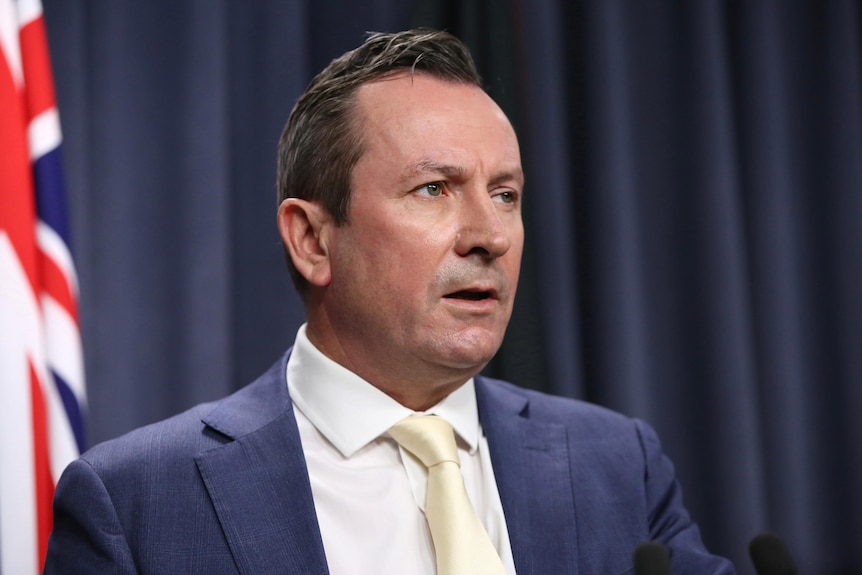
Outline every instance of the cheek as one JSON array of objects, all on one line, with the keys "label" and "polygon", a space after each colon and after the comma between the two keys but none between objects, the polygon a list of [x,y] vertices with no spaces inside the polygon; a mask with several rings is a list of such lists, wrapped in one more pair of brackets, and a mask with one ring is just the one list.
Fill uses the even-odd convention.
[{"label": "cheek", "polygon": [[448,239],[448,235],[437,228],[404,225],[395,227],[377,228],[377,231],[365,239],[365,243],[374,255],[374,262],[379,270],[396,274],[405,283],[418,284],[429,281],[434,275],[434,271],[448,251],[451,243]]},{"label": "cheek", "polygon": [[[453,244],[451,223],[441,222],[439,217],[421,219],[408,210],[370,212],[364,209],[352,215],[352,228],[345,231],[338,239],[339,248],[337,258],[341,279],[357,288],[375,292],[378,296],[390,299],[386,306],[394,309],[407,306],[409,301],[424,300]],[[399,297],[403,301],[391,301]]]},{"label": "cheek", "polygon": [[339,257],[342,278],[345,284],[388,300],[390,306],[397,307],[399,303],[396,298],[408,298],[415,295],[425,276],[420,268],[428,263],[421,249],[413,249],[399,236],[389,234],[382,230],[377,234],[352,238],[348,249],[342,252]]}]

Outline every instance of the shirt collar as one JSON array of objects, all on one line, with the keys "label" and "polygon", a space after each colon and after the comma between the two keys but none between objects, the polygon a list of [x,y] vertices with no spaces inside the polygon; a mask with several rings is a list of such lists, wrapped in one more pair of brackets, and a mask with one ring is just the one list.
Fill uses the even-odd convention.
[{"label": "shirt collar", "polygon": [[[293,349],[287,363],[286,377],[289,393],[294,403],[316,428],[345,457],[351,456],[373,440],[382,435],[393,425],[405,417],[417,413],[403,406],[362,378],[327,357],[312,344],[306,334],[306,323],[298,329]],[[472,378],[439,403],[421,414],[435,414],[449,421],[458,436],[473,454],[477,450],[480,432],[474,382]]]}]

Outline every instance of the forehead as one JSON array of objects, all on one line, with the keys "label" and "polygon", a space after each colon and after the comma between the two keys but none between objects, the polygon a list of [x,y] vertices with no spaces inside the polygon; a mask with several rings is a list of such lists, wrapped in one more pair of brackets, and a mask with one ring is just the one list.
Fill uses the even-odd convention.
[{"label": "forehead", "polygon": [[423,73],[412,74],[408,71],[364,84],[357,92],[356,97],[359,127],[366,153],[389,162],[449,161],[488,164],[506,164],[505,169],[520,170],[520,155],[517,139],[510,123],[498,105],[478,86],[443,80]]}]

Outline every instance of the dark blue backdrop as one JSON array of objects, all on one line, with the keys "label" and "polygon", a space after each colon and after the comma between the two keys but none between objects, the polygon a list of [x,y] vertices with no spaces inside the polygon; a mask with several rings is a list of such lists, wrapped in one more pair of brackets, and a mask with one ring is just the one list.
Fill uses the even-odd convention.
[{"label": "dark blue backdrop", "polygon": [[361,42],[366,30],[396,30],[420,23],[449,28],[470,43],[493,95],[507,111],[520,134],[528,177],[526,216],[528,243],[518,304],[504,347],[488,371],[525,386],[588,399],[648,420],[658,429],[684,483],[687,502],[712,549],[735,559],[742,573],[751,573],[744,549],[751,536],[768,527],[784,535],[805,573],[862,573],[862,302],[862,20],[858,1],[605,0],[485,1],[320,0],[300,1],[161,0],[149,2],[44,0],[61,112],[88,375],[90,441],[99,441],[232,391],[264,369],[288,346],[304,314],[288,279],[275,226],[275,146],[283,123],[307,80],[333,57]]}]

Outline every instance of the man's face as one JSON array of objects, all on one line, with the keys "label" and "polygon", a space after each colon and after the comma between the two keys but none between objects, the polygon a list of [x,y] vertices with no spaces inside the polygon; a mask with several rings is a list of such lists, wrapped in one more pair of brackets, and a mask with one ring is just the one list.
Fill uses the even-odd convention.
[{"label": "man's face", "polygon": [[338,340],[336,359],[375,384],[374,378],[404,378],[421,386],[425,381],[462,382],[479,371],[499,349],[511,312],[518,279],[523,243],[521,204],[523,180],[518,143],[511,125],[497,105],[478,87],[445,82],[423,74],[404,74],[363,85],[356,97],[365,152],[353,170],[348,224],[333,229],[330,243],[331,283],[324,289],[327,314]]}]

